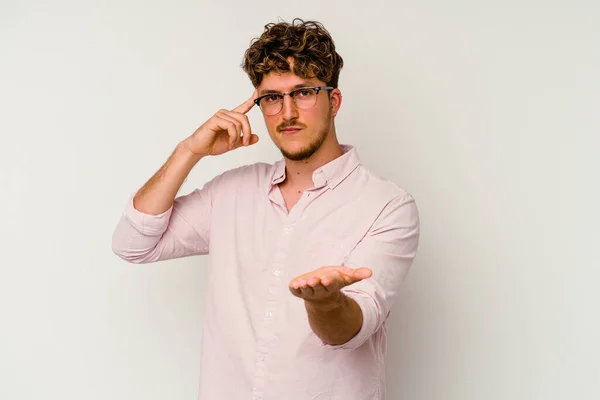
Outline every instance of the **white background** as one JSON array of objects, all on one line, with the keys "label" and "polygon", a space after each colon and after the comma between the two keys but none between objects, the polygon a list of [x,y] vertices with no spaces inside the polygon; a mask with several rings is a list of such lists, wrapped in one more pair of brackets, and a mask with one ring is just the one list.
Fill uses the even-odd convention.
[{"label": "white background", "polygon": [[[251,96],[252,86],[240,67],[243,52],[268,22],[297,17],[320,20],[332,34],[346,64],[339,79],[344,101],[336,121],[340,141],[355,145],[365,166],[401,185],[415,196],[421,214],[422,234],[419,254],[391,318],[388,375],[389,398],[412,400],[600,399],[600,312],[598,239],[600,99],[600,4],[594,1],[454,1],[432,0],[384,2],[371,0],[358,6],[345,2],[217,1],[4,1],[0,1],[0,249],[0,399],[112,399],[196,399],[207,259],[196,257],[143,266],[128,265],[111,253],[111,236],[128,197],[160,167],[177,144],[220,108],[233,108]],[[258,161],[275,161],[281,156],[268,137],[259,109],[249,112],[254,131],[262,137],[259,145],[201,162],[181,190],[186,193],[226,169]]]}]

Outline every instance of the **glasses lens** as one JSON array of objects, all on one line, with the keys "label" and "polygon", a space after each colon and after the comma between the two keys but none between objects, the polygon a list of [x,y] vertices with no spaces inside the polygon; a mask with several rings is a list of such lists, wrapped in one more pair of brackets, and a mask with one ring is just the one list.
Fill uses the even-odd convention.
[{"label": "glasses lens", "polygon": [[302,88],[295,91],[291,94],[294,100],[297,107],[303,109],[308,109],[314,107],[316,103],[317,97],[317,90],[310,88]]},{"label": "glasses lens", "polygon": [[264,114],[269,115],[275,115],[281,110],[282,106],[282,94],[272,94],[262,98],[259,103],[262,110]]}]

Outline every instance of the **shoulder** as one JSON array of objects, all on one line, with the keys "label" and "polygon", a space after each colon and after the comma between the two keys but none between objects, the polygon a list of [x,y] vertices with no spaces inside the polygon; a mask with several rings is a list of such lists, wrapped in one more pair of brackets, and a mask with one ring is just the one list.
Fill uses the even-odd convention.
[{"label": "shoulder", "polygon": [[399,184],[391,180],[381,176],[369,170],[361,165],[358,170],[359,179],[364,182],[362,191],[367,201],[363,204],[369,204],[373,205],[373,210],[376,215],[373,224],[370,228],[371,234],[382,233],[388,232],[399,236],[399,228],[403,232],[410,232],[418,237],[420,222],[419,211],[414,197],[409,191]]},{"label": "shoulder", "polygon": [[244,165],[228,170],[221,174],[221,179],[225,179],[231,181],[244,182],[249,179],[252,180],[263,180],[269,178],[269,180],[273,170],[273,166],[274,165],[262,162],[258,162],[252,164]]},{"label": "shoulder", "polygon": [[362,192],[366,193],[369,197],[381,199],[385,202],[414,202],[414,198],[410,192],[400,184],[373,172],[361,164],[358,167],[356,171],[356,176],[358,184]]},{"label": "shoulder", "polygon": [[214,190],[246,189],[250,187],[259,187],[267,184],[272,179],[274,165],[262,162],[245,165],[230,169],[218,175],[211,180],[210,184]]}]

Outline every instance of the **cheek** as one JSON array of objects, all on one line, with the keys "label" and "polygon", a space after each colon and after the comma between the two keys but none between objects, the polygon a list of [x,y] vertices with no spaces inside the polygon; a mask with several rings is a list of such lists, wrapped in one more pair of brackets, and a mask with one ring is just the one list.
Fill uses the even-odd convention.
[{"label": "cheek", "polygon": [[276,128],[278,124],[278,120],[274,117],[265,116],[264,119],[265,125],[270,135],[274,135],[273,134],[276,130]]},{"label": "cheek", "polygon": [[325,108],[316,107],[311,110],[306,112],[303,116],[301,116],[300,120],[305,123],[310,127],[315,127],[323,125],[327,123],[326,119],[327,119],[328,110]]},{"label": "cheek", "polygon": [[328,126],[330,121],[330,112],[328,108],[324,107],[323,108],[318,110],[318,113],[314,113],[316,114],[312,117],[312,123],[315,128],[318,128],[319,131]]}]

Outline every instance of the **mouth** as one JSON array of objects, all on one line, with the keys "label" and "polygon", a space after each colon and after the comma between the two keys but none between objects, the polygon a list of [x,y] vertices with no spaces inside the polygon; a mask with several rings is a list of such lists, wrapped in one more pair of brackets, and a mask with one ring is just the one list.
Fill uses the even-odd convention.
[{"label": "mouth", "polygon": [[300,128],[294,127],[290,127],[288,128],[282,129],[279,131],[285,134],[293,134],[298,132],[302,129]]}]

